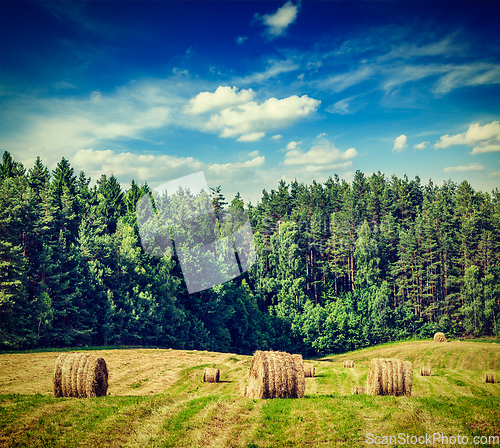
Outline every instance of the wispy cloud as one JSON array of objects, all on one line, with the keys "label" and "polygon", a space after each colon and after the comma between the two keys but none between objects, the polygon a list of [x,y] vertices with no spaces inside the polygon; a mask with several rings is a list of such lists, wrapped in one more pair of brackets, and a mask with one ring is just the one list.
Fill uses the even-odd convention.
[{"label": "wispy cloud", "polygon": [[284,60],[280,61],[274,60],[268,60],[269,67],[263,72],[256,72],[250,75],[242,77],[237,77],[233,79],[233,83],[241,85],[252,84],[260,84],[265,82],[271,78],[275,77],[283,73],[291,72],[300,68],[299,65],[290,60]]},{"label": "wispy cloud", "polygon": [[415,145],[414,146],[413,148],[417,150],[422,150],[426,148],[429,143],[428,141],[425,141]]},{"label": "wispy cloud", "polygon": [[236,39],[236,43],[240,45],[244,43],[248,38],[247,36],[238,36]]},{"label": "wispy cloud", "polygon": [[482,165],[478,163],[475,163],[471,164],[453,167],[447,167],[443,169],[444,172],[449,173],[459,172],[472,171],[480,171],[485,169],[486,168]]}]

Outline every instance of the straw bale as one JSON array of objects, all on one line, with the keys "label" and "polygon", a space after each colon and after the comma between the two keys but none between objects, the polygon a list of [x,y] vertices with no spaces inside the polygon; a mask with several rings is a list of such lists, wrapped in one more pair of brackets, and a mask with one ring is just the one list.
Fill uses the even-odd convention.
[{"label": "straw bale", "polygon": [[368,375],[367,380],[367,393],[371,395],[381,395],[381,366],[378,358],[373,358],[370,363]]},{"label": "straw bale", "polygon": [[411,362],[407,361],[403,361],[403,372],[404,384],[403,393],[408,396],[411,396],[411,393],[413,381],[413,366]]},{"label": "straw bale", "polygon": [[256,351],[251,362],[246,392],[246,396],[250,398],[298,398],[304,396],[305,388],[305,383],[302,357],[299,355],[292,355],[284,352],[264,351]]},{"label": "straw bale", "polygon": [[365,394],[366,392],[366,391],[365,387],[359,386],[353,386],[352,391],[353,394]]},{"label": "straw bale", "polygon": [[315,368],[313,364],[308,363],[304,363],[304,373],[305,377],[314,377],[315,373]]},{"label": "straw bale", "polygon": [[344,360],[344,368],[353,368],[354,366],[354,362],[351,360]]},{"label": "straw bale", "polygon": [[63,365],[62,370],[62,392],[64,397],[73,397],[72,390],[72,381],[73,367],[75,359],[78,355],[77,353],[70,353],[66,358]]},{"label": "straw bale", "polygon": [[392,359],[393,369],[393,389],[396,396],[404,395],[404,387],[403,366],[403,362],[399,359]]},{"label": "straw bale", "polygon": [[434,336],[434,342],[447,342],[446,338],[444,333],[440,332],[436,332]]},{"label": "straw bale", "polygon": [[106,396],[108,387],[108,373],[106,363],[103,358],[90,355],[85,366],[85,371],[87,372],[85,384],[86,397],[97,397]]},{"label": "straw bale", "polygon": [[420,375],[423,376],[431,376],[431,367],[427,366],[421,366],[420,369]]},{"label": "straw bale", "polygon": [[203,382],[206,382],[215,383],[219,382],[220,374],[220,370],[215,368],[210,368],[206,367],[204,370],[203,375]]},{"label": "straw bale", "polygon": [[63,396],[62,387],[62,368],[65,359],[68,355],[68,353],[61,353],[57,359],[55,365],[53,377],[53,389],[55,398],[61,397]]}]

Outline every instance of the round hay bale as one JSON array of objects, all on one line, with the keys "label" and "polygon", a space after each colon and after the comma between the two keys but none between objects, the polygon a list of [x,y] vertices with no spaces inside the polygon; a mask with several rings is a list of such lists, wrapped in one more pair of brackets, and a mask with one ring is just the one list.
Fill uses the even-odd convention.
[{"label": "round hay bale", "polygon": [[366,392],[366,391],[365,387],[359,386],[353,386],[352,390],[352,394],[365,394]]},{"label": "round hay bale", "polygon": [[220,374],[220,373],[219,369],[206,367],[204,370],[203,375],[203,382],[206,382],[215,383],[219,382]]},{"label": "round hay bale", "polygon": [[403,394],[408,395],[406,396],[411,396],[412,385],[413,379],[413,366],[411,362],[407,361],[403,361],[403,377],[404,381]]},{"label": "round hay bale", "polygon": [[73,397],[72,384],[73,371],[73,367],[76,357],[80,354],[76,353],[71,353],[65,358],[62,369],[62,391],[63,397]]},{"label": "round hay bale", "polygon": [[304,373],[305,377],[314,377],[315,373],[315,368],[313,364],[305,363],[304,364]]},{"label": "round hay bale", "polygon": [[[298,354],[294,354],[292,357],[293,363],[293,367],[295,371],[295,376],[293,388],[293,397],[302,398],[305,394],[305,365],[303,361],[302,355]],[[314,365],[313,367],[313,376],[314,374]]]},{"label": "round hay bale", "polygon": [[496,383],[495,373],[484,373],[483,375],[483,379],[485,383],[492,383],[492,384]]},{"label": "round hay bale", "polygon": [[106,363],[103,358],[90,355],[87,360],[84,371],[85,373],[86,371],[85,386],[86,397],[97,397],[106,396],[108,387],[108,373]]},{"label": "round hay bale", "polygon": [[77,397],[86,397],[86,369],[87,363],[91,355],[89,354],[83,354],[80,360],[77,372],[76,371],[77,381]]},{"label": "round hay bale", "polygon": [[344,368],[353,368],[354,366],[354,362],[351,360],[344,360]]},{"label": "round hay bale", "polygon": [[262,351],[256,351],[252,360],[250,367],[246,396],[250,398],[299,398],[304,396],[305,388],[303,361],[300,355],[292,355],[284,352]]},{"label": "round hay bale", "polygon": [[423,376],[431,376],[431,367],[427,366],[421,366],[420,371],[420,375]]},{"label": "round hay bale", "polygon": [[[411,394],[412,371],[411,363],[407,363],[410,365],[409,370],[410,379],[406,382],[406,363],[398,359],[375,358],[371,360],[367,380],[367,386],[366,390],[369,395],[387,395],[398,396]],[[409,391],[407,388],[407,382],[409,385]]]},{"label": "round hay bale", "polygon": [[61,353],[57,359],[55,365],[53,377],[53,389],[55,398],[63,397],[62,384],[62,368],[65,360],[69,353]]},{"label": "round hay bale", "polygon": [[447,342],[446,338],[444,333],[440,332],[436,332],[434,336],[434,342]]}]

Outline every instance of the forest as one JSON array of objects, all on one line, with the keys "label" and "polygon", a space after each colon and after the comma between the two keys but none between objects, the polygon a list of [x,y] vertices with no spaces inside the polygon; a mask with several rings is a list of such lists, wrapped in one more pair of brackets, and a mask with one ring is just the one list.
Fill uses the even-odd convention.
[{"label": "forest", "polygon": [[[351,184],[333,174],[323,185],[313,180],[312,184],[277,182],[276,190],[264,191],[258,204],[244,203],[239,193],[232,199],[225,199],[222,185],[211,189],[210,201],[218,218],[224,211],[239,210],[249,214],[257,258],[251,269],[230,281],[189,295],[174,243],[171,250],[144,251],[138,226],[136,206],[140,198],[151,191],[150,186],[132,181],[129,190],[123,190],[115,176],[102,175],[93,186],[84,172],[77,174],[64,157],[51,173],[39,157],[29,170],[4,151],[0,171],[0,350],[59,347],[134,345],[250,354],[255,350],[284,350],[309,356],[331,354],[412,337],[428,337],[438,330],[452,337],[500,336],[500,189],[488,193],[474,190],[467,181],[422,184],[420,179],[389,177],[379,172],[369,175],[357,170]],[[197,199],[207,193],[179,190],[176,196]]]}]

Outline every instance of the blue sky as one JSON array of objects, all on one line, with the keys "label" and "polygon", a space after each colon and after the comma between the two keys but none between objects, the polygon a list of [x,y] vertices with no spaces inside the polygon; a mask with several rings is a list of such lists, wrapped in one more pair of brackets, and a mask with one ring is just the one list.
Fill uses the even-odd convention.
[{"label": "blue sky", "polygon": [[323,182],[335,173],[349,182],[356,170],[412,177],[419,175],[423,183],[468,180],[475,189],[487,191],[500,186],[500,2],[325,1],[279,2],[254,1],[51,2],[1,1],[0,10],[0,151],[7,150],[29,169],[38,155],[51,170],[64,155],[78,172],[82,169],[95,182],[101,174],[114,174],[126,190],[132,179],[154,186],[203,170],[209,186],[220,186],[229,201],[238,190],[246,201],[258,202],[263,189],[277,188],[278,179]]}]

